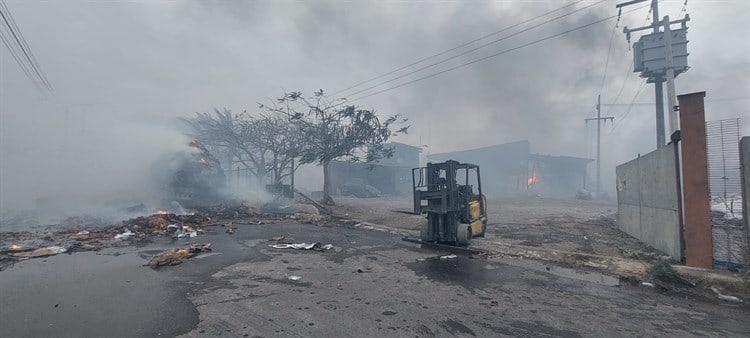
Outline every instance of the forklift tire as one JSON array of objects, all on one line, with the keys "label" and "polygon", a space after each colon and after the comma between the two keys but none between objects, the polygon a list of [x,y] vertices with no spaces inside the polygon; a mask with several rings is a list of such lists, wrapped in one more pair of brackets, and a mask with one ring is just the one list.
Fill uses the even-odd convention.
[{"label": "forklift tire", "polygon": [[434,242],[433,234],[430,231],[429,227],[429,223],[425,223],[421,225],[420,230],[420,237],[421,241],[426,242]]},{"label": "forklift tire", "polygon": [[457,244],[463,246],[467,246],[470,244],[472,237],[471,229],[469,225],[465,224],[459,224],[457,228],[456,237]]}]

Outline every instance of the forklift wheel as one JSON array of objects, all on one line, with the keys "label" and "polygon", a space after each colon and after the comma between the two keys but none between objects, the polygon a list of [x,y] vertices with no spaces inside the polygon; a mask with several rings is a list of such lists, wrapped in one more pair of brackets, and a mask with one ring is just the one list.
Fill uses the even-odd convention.
[{"label": "forklift wheel", "polygon": [[456,233],[457,240],[457,244],[463,246],[468,246],[470,243],[472,236],[471,229],[469,225],[463,224],[459,224],[457,230],[457,235]]},{"label": "forklift wheel", "polygon": [[421,225],[420,230],[420,237],[421,241],[426,242],[433,242],[434,240],[432,233],[430,233],[429,224],[425,223]]}]

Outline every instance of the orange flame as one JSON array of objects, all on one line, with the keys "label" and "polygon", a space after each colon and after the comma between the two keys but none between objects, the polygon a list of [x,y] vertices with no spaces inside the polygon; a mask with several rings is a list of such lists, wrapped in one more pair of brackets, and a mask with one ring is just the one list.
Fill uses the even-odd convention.
[{"label": "orange flame", "polygon": [[155,214],[159,214],[161,215],[165,214],[169,214],[169,211],[164,209],[160,209],[159,208],[155,209]]},{"label": "orange flame", "polygon": [[527,181],[527,185],[530,186],[538,182],[538,176],[537,178],[536,174],[531,174],[533,175],[529,177]]}]

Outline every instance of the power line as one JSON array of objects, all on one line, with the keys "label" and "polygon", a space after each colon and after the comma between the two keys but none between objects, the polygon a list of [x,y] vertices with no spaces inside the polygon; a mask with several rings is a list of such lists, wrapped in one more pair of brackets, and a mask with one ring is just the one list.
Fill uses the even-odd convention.
[{"label": "power line", "polygon": [[[703,101],[707,103],[714,102],[738,101],[746,100],[750,100],[750,96],[746,96],[742,97],[727,97],[723,98],[707,99]],[[655,102],[637,102],[632,104],[622,103],[621,104],[615,103],[602,103],[602,106],[628,106],[632,105],[637,106],[653,106]]]},{"label": "power line", "polygon": [[610,132],[611,135],[621,123],[623,121],[624,121],[629,114],[630,113],[635,101],[646,84],[646,80],[642,81],[640,85],[632,99],[630,104],[626,112],[615,124]]},{"label": "power line", "polygon": [[442,64],[446,62],[471,53],[478,50],[523,33],[533,29],[547,24],[600,4],[607,0],[602,0],[575,10],[547,20],[535,25],[526,28],[511,34],[478,46],[453,56],[446,58],[442,60],[422,67],[390,79],[379,83],[354,92],[347,95],[353,96],[378,87],[421,71]]},{"label": "power line", "polygon": [[[451,71],[476,63],[490,59],[506,53],[510,52],[561,36],[574,31],[580,30],[617,17],[619,15],[615,15],[603,18],[584,25],[542,38],[533,41],[519,46],[508,49],[474,60],[434,73],[403,83],[393,87],[383,89],[348,101],[349,103],[360,100],[408,85],[420,81]],[[629,13],[639,9],[646,8],[643,6],[624,12],[625,13]]]},{"label": "power line", "polygon": [[609,43],[609,46],[605,62],[604,70],[600,88],[599,93],[601,94],[603,90],[604,85],[607,74],[608,65],[611,53],[615,31],[618,26],[620,20],[621,14],[621,7],[618,13],[618,18],[613,27],[612,30]]},{"label": "power line", "polygon": [[46,75],[41,69],[40,65],[35,56],[31,51],[30,47],[22,34],[20,29],[16,23],[14,19],[12,14],[8,8],[6,3],[4,1],[0,0],[0,7],[2,7],[7,14],[10,21],[15,30],[20,38],[22,43],[26,50],[28,50],[31,57],[31,60],[37,69],[39,69],[43,78],[44,82],[49,85],[49,81],[47,80]]},{"label": "power line", "polygon": [[530,22],[575,5],[586,0],[579,0],[530,19],[521,22],[501,29],[464,43],[438,53],[418,60],[389,72],[371,78],[337,91],[330,95],[334,95],[362,85],[395,73],[425,61],[430,60],[471,44],[501,33],[508,30]]},{"label": "power line", "polygon": [[26,61],[28,61],[30,68],[38,77],[40,81],[51,94],[53,91],[51,84],[48,82],[46,77],[40,67],[34,62],[36,59],[33,55],[33,53],[26,42],[21,33],[20,30],[16,31],[13,26],[18,27],[13,20],[7,6],[4,1],[0,1],[0,17],[4,22],[17,45],[25,57]]},{"label": "power line", "polygon": [[38,90],[43,91],[36,78],[34,78],[30,71],[26,68],[29,67],[23,63],[17,52],[11,45],[5,36],[1,29],[0,32],[0,39],[6,47],[10,53],[13,58],[26,76],[34,85]]},{"label": "power line", "polygon": [[[632,70],[631,72],[631,65],[632,64],[628,63],[626,69],[626,75],[615,98],[613,102],[615,104],[617,104],[627,82],[630,76],[633,72]],[[642,26],[646,24],[649,21],[652,9],[651,5],[650,7],[649,5],[649,10],[646,17],[644,24]],[[624,113],[617,117],[618,121],[623,115],[624,117]],[[630,48],[630,45],[628,41],[628,48]],[[640,32],[641,37],[643,34],[643,32]]]},{"label": "power line", "polygon": [[682,14],[686,13],[687,10],[688,0],[685,0],[683,4],[683,6],[681,10],[679,15],[678,16],[682,15]]}]

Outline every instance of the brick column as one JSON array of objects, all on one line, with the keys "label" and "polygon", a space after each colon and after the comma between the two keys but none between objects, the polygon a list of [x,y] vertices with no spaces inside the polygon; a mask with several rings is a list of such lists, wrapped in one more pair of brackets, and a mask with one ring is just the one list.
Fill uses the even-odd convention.
[{"label": "brick column", "polygon": [[680,129],[682,156],[682,165],[685,242],[686,265],[690,266],[711,269],[713,265],[712,224],[710,212],[708,168],[704,104],[705,91],[678,96],[680,121]]}]

